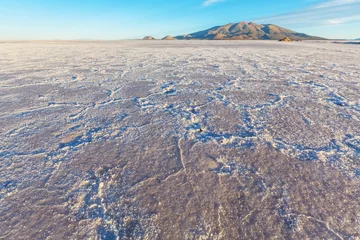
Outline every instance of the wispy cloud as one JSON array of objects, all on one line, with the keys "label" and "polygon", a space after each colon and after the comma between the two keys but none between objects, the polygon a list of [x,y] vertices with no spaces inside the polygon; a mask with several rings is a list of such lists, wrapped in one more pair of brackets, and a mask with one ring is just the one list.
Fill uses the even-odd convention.
[{"label": "wispy cloud", "polygon": [[203,4],[205,6],[209,6],[216,3],[221,2],[226,0],[205,0]]},{"label": "wispy cloud", "polygon": [[360,20],[360,15],[353,15],[355,16],[344,17],[342,18],[328,19],[327,22],[332,25],[338,25],[354,21]]},{"label": "wispy cloud", "polygon": [[317,9],[333,7],[345,5],[351,4],[358,3],[360,2],[360,0],[330,0],[316,5],[311,8],[316,9]]},{"label": "wispy cloud", "polygon": [[315,4],[307,8],[298,11],[290,12],[285,13],[254,20],[261,23],[272,23],[286,25],[293,25],[299,27],[329,26],[334,25],[345,24],[353,22],[360,21],[360,0],[330,0]]}]

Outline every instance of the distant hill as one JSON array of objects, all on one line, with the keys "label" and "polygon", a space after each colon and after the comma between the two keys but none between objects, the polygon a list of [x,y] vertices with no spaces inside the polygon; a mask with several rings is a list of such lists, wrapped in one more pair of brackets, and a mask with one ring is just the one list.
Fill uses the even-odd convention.
[{"label": "distant hill", "polygon": [[356,40],[360,40],[360,38],[356,38],[358,39],[354,39]]},{"label": "distant hill", "polygon": [[154,40],[156,39],[151,36],[146,36],[142,39],[145,40]]},{"label": "distant hill", "polygon": [[164,40],[177,40],[177,39],[169,35],[163,38],[161,39]]},{"label": "distant hill", "polygon": [[222,26],[214,27],[206,30],[184,35],[174,37],[180,39],[196,39],[219,40],[279,40],[285,38],[289,38],[292,40],[323,40],[324,38],[313,36],[307,35],[303,33],[299,33],[294,31],[271,24],[257,24],[253,22],[242,22],[238,23],[232,23]]}]

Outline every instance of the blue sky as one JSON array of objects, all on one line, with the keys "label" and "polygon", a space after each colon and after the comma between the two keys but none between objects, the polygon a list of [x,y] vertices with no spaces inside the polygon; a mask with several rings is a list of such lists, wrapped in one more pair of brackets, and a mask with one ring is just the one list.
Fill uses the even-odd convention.
[{"label": "blue sky", "polygon": [[109,40],[141,38],[146,35],[151,35],[158,38],[168,35],[176,35],[185,34],[232,22],[251,21],[258,23],[272,23],[304,33],[330,38],[360,38],[360,0],[249,0],[116,0],[34,0],[0,0],[0,39],[6,40],[39,39],[103,39]]}]

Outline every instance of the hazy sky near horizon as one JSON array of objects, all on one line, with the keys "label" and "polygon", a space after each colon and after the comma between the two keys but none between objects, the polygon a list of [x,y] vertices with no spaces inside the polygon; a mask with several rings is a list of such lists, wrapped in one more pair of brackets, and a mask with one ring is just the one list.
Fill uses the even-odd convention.
[{"label": "hazy sky near horizon", "polygon": [[141,38],[147,34],[158,38],[168,35],[180,35],[206,29],[214,26],[243,21],[253,21],[257,23],[273,23],[300,32],[328,38],[360,38],[360,0],[260,0],[171,0],[76,0],[0,0],[0,39],[5,40],[42,39],[46,40],[51,39],[101,39],[108,40]]}]

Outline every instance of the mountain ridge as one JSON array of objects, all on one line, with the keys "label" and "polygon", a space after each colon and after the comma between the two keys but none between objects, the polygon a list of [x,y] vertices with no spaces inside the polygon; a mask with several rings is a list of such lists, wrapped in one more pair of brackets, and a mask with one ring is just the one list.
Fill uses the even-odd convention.
[{"label": "mountain ridge", "polygon": [[240,22],[238,23],[231,23],[221,26],[217,26],[204,30],[188,34],[176,36],[175,38],[181,40],[199,39],[202,40],[279,40],[287,37],[293,40],[321,40],[326,39],[320,37],[308,35],[303,33],[299,33],[292,30],[288,29],[272,24],[259,24],[252,22]]},{"label": "mountain ridge", "polygon": [[154,37],[150,36],[146,36],[142,39],[145,40],[156,40]]},{"label": "mountain ridge", "polygon": [[177,38],[175,38],[169,35],[168,35],[163,38],[161,39],[164,40],[177,40]]}]

